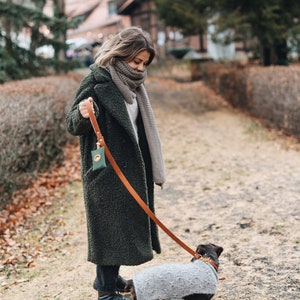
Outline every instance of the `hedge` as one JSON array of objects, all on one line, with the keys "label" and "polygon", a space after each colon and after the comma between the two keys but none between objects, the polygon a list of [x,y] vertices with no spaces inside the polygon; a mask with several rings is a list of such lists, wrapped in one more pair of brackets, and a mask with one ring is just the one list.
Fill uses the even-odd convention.
[{"label": "hedge", "polygon": [[211,63],[203,63],[201,67],[204,81],[215,91],[221,95],[224,99],[232,105],[250,113],[251,114],[264,120],[271,125],[274,126],[288,134],[300,137],[300,66],[272,66],[268,67],[252,66],[247,66],[243,67],[239,66],[225,64]]},{"label": "hedge", "polygon": [[0,162],[1,166],[0,173],[0,210],[6,205],[14,191],[20,188],[26,187],[30,181],[36,176],[37,172],[44,170],[53,162],[60,162],[63,158],[63,146],[73,138],[66,132],[65,125],[65,118],[66,112],[70,107],[82,76],[77,74],[43,77],[11,82],[0,85],[0,110],[1,114],[0,129],[1,150],[0,155]]}]

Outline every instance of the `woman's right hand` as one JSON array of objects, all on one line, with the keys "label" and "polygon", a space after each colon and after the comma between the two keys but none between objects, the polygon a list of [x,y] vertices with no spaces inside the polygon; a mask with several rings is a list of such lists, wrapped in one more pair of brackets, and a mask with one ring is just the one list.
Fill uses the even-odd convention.
[{"label": "woman's right hand", "polygon": [[80,102],[78,106],[79,106],[79,111],[83,118],[89,118],[89,114],[87,109],[86,107],[86,103],[88,100],[91,104],[93,112],[94,112],[93,99],[94,98],[90,97],[89,98]]}]

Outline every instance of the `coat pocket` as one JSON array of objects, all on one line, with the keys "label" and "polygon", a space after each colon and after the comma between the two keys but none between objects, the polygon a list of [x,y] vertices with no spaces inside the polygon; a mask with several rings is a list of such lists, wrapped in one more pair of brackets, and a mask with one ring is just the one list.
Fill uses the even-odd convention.
[{"label": "coat pocket", "polygon": [[90,185],[91,184],[96,180],[100,180],[99,177],[102,176],[100,177],[104,176],[105,173],[107,168],[102,168],[96,169],[94,170],[92,166],[91,168],[89,168],[87,172],[83,175],[83,181],[86,185]]}]

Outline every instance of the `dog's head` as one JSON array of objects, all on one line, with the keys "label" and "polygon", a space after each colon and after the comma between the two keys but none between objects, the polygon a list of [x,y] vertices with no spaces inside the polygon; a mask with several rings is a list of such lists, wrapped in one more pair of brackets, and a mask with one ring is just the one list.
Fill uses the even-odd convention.
[{"label": "dog's head", "polygon": [[[223,248],[214,244],[210,244],[201,244],[197,246],[196,253],[200,254],[202,257],[206,257],[212,259],[218,267],[219,265],[219,261],[218,259],[222,252],[223,252]],[[193,257],[192,262],[194,259]]]}]

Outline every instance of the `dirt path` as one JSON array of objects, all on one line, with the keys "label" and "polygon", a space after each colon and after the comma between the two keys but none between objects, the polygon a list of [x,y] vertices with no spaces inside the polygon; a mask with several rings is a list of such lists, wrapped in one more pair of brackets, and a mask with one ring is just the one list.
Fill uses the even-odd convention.
[{"label": "dirt path", "polygon": [[[225,281],[220,281],[218,293],[214,299],[234,300],[239,299],[300,299],[299,245],[300,241],[299,211],[300,187],[300,158],[299,145],[288,139],[266,130],[252,119],[227,107],[221,100],[199,82],[180,84],[168,81],[149,79],[148,86],[162,139],[168,176],[168,181],[163,191],[156,189],[156,215],[172,230],[190,246],[194,247],[201,242],[213,242],[225,248],[220,258],[221,265],[219,275],[227,277]],[[86,261],[86,237],[85,218],[80,183],[67,187],[64,199],[58,199],[45,213],[34,217],[39,231],[33,228],[31,240],[43,241],[30,244],[20,229],[20,235],[34,251],[44,253],[34,256],[34,264],[15,273],[11,270],[3,277],[0,298],[9,300],[30,299],[75,299],[84,300],[97,298],[91,286],[94,276],[94,266]],[[122,267],[121,272],[127,278],[147,265],[159,264],[163,262],[186,261],[190,260],[190,256],[161,231],[161,238],[163,253],[148,264],[136,267]]]}]

